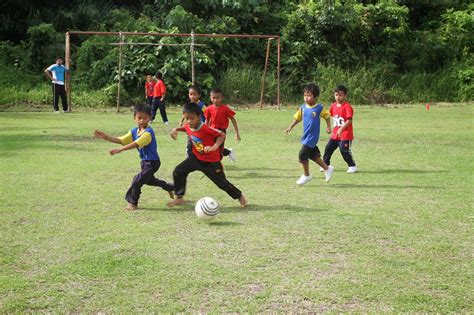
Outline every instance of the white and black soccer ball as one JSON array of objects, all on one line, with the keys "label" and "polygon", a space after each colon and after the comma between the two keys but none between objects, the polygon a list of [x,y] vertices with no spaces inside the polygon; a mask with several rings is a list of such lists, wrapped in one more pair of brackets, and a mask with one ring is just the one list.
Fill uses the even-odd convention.
[{"label": "white and black soccer ball", "polygon": [[210,220],[216,217],[220,210],[218,202],[214,199],[210,197],[203,197],[196,202],[195,209],[196,214],[198,218],[206,220]]}]

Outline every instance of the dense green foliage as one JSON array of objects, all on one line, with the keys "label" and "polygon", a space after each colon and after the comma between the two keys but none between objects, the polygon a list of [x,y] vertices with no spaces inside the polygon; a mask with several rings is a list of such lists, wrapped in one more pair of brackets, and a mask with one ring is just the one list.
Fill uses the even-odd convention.
[{"label": "dense green foliage", "polygon": [[[343,83],[349,86],[353,102],[382,104],[390,102],[471,100],[474,92],[474,5],[461,1],[434,1],[428,2],[392,0],[376,1],[319,1],[315,0],[293,1],[248,0],[244,1],[203,0],[195,1],[157,0],[96,2],[89,0],[75,1],[56,1],[53,8],[49,3],[38,1],[8,1],[2,5],[3,24],[0,33],[0,60],[6,70],[16,68],[26,73],[38,73],[54,61],[54,56],[64,54],[64,31],[71,30],[124,31],[182,33],[273,34],[282,35],[282,59],[283,101],[293,101],[299,96],[302,85],[309,81],[315,81],[321,85],[324,95],[329,99],[334,84]],[[213,85],[222,85],[231,102],[249,102],[257,100],[266,44],[266,40],[218,39],[197,38],[196,43],[204,45],[196,48],[196,67],[197,81],[203,88],[205,94]],[[186,96],[182,91],[191,83],[191,70],[189,46],[124,46],[122,76],[127,103],[141,100],[145,74],[162,71],[169,87],[171,101],[181,103]],[[116,36],[72,36],[72,66],[74,91],[110,91],[118,78],[118,47],[111,44],[121,40]],[[126,42],[145,42],[159,44],[190,44],[190,38],[180,37],[129,36],[122,39]],[[275,87],[276,56],[273,50],[267,86]],[[275,102],[275,90],[270,90],[265,96],[268,102]],[[28,83],[33,86],[40,82],[34,80]],[[18,85],[14,79],[9,85]],[[103,104],[110,103],[104,97]]]}]

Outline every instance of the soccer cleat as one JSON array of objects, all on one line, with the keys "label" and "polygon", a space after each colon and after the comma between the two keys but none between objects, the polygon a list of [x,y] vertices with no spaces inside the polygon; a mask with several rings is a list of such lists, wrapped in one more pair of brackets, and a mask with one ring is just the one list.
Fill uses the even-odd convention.
[{"label": "soccer cleat", "polygon": [[333,175],[334,169],[334,167],[330,166],[328,166],[328,170],[325,171],[325,178],[326,182],[329,182],[331,179]]},{"label": "soccer cleat", "polygon": [[346,172],[346,173],[351,174],[356,173],[357,171],[357,166],[352,166],[348,168]]},{"label": "soccer cleat", "polygon": [[310,175],[307,176],[303,174],[296,182],[297,185],[301,185],[300,186],[305,184],[312,180],[313,177]]},{"label": "soccer cleat", "polygon": [[228,157],[233,163],[236,162],[236,156],[235,151],[231,148],[228,150],[230,151]]}]

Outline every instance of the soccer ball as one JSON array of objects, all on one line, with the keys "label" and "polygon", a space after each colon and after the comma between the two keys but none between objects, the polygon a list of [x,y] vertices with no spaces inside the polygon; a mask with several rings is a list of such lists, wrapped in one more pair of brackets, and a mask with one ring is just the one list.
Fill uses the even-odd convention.
[{"label": "soccer ball", "polygon": [[196,203],[195,207],[195,211],[198,218],[206,220],[210,220],[214,218],[219,212],[220,211],[219,206],[219,205],[216,200],[210,197],[204,197],[200,199]]}]

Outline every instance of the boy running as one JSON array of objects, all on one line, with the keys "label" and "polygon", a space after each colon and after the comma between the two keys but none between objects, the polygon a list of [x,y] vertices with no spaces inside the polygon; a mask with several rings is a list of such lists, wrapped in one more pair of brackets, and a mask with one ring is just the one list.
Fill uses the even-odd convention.
[{"label": "boy running", "polygon": [[304,100],[305,102],[294,115],[294,120],[286,130],[287,135],[297,123],[303,121],[303,134],[301,139],[302,147],[299,153],[299,160],[303,167],[304,173],[295,183],[302,186],[312,180],[312,176],[309,171],[309,165],[308,160],[312,160],[322,167],[325,172],[325,178],[327,183],[332,178],[333,172],[333,167],[328,165],[321,159],[321,155],[317,145],[320,133],[320,117],[325,118],[327,126],[326,130],[327,134],[331,132],[329,116],[330,118],[329,112],[324,108],[322,104],[316,104],[318,98],[320,93],[319,87],[315,83],[310,83],[304,89]]},{"label": "boy running", "polygon": [[323,158],[324,162],[328,165],[330,165],[330,160],[333,153],[338,147],[343,158],[348,166],[346,173],[352,174],[357,172],[357,167],[353,158],[351,150],[353,135],[353,126],[352,122],[353,116],[353,109],[350,104],[346,101],[348,89],[343,85],[337,85],[334,92],[335,101],[330,108],[330,114],[333,118],[333,130],[332,135],[326,146]]},{"label": "boy running", "polygon": [[[234,118],[235,112],[228,106],[223,104],[224,96],[222,90],[219,88],[213,88],[210,92],[210,97],[212,105],[208,106],[204,114],[206,119],[206,124],[213,128],[217,129],[225,133],[229,125],[229,120],[231,121],[234,127],[236,134],[237,141],[241,140],[237,123],[236,119]],[[222,143],[222,147],[221,152],[222,156],[228,156],[231,161],[235,163],[236,159],[235,153],[232,148],[228,149],[224,148],[224,143]]]},{"label": "boy running", "polygon": [[121,144],[121,147],[109,150],[110,155],[114,155],[126,150],[138,149],[141,160],[141,172],[134,177],[131,185],[126,194],[125,198],[128,202],[127,210],[137,210],[142,186],[144,185],[157,186],[168,192],[171,198],[174,197],[173,192],[174,186],[166,182],[155,177],[154,175],[159,169],[161,164],[157,149],[157,143],[154,131],[148,125],[151,119],[151,108],[147,105],[137,105],[134,109],[134,119],[138,126],[132,129],[125,135],[121,137],[113,137],[99,130],[95,130],[94,136],[114,143]]}]

